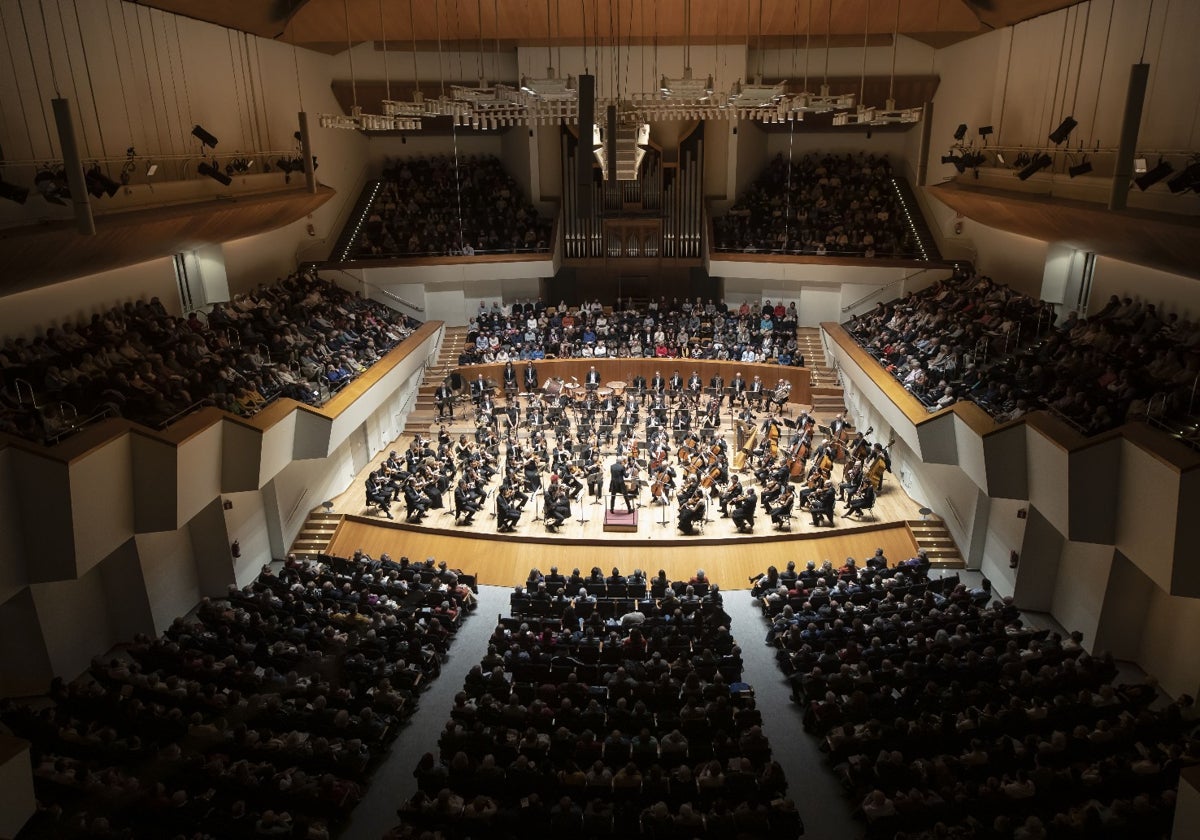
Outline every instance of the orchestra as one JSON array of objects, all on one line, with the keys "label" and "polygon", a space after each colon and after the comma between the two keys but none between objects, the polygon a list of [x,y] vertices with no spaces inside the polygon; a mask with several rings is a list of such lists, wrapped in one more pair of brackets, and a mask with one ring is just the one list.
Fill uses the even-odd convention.
[{"label": "orchestra", "polygon": [[[481,373],[468,382],[475,413],[475,432],[452,435],[443,423],[434,442],[417,435],[402,452],[391,451],[365,480],[365,503],[392,519],[391,505],[403,501],[408,522],[419,522],[451,502],[456,525],[470,527],[485,510],[502,533],[514,532],[531,500],[549,532],[556,533],[571,516],[571,505],[587,495],[598,505],[609,495],[608,510],[615,512],[619,499],[629,512],[646,500],[660,508],[677,507],[679,531],[693,535],[707,518],[710,502],[742,533],[752,533],[759,504],[777,530],[785,530],[798,509],[810,514],[814,526],[835,526],[835,502],[846,504],[840,518],[862,517],[873,508],[891,464],[888,445],[872,440],[874,429],[854,430],[841,413],[822,424],[802,410],[795,421],[782,415],[792,387],[785,378],[769,389],[756,374],[750,381],[736,371],[727,386],[719,372],[703,383],[697,370],[685,380],[678,369],[668,378],[658,369],[650,379],[630,372],[626,381],[604,382],[593,366],[582,383],[551,377],[539,386],[532,361],[519,370],[509,363],[503,367],[503,393]],[[456,394],[448,376],[434,392],[439,418],[452,414]],[[722,433],[721,411],[727,395],[736,442],[727,443]]]}]

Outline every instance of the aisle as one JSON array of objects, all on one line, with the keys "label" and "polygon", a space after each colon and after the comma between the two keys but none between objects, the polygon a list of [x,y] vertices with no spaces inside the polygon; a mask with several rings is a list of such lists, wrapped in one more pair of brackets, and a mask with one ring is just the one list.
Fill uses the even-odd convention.
[{"label": "aisle", "polygon": [[743,681],[754,687],[757,705],[764,721],[763,730],[770,742],[774,759],[782,765],[789,784],[788,794],[795,802],[806,827],[805,840],[845,840],[863,835],[863,825],[852,817],[851,808],[839,784],[824,763],[824,754],[819,751],[816,740],[803,730],[800,708],[790,701],[790,687],[774,659],[775,648],[764,643],[767,627],[758,608],[748,592],[731,592],[725,600],[725,608],[731,619],[731,633],[741,648],[744,665]]},{"label": "aisle", "polygon": [[392,744],[390,753],[372,778],[367,794],[353,814],[350,823],[342,836],[343,840],[377,840],[398,823],[396,809],[416,791],[416,781],[412,774],[420,756],[427,752],[438,753],[437,742],[452,707],[454,695],[461,690],[468,670],[482,660],[498,614],[507,614],[510,589],[503,587],[479,586],[479,606],[464,623],[453,641],[441,674],[421,696],[418,710]]}]

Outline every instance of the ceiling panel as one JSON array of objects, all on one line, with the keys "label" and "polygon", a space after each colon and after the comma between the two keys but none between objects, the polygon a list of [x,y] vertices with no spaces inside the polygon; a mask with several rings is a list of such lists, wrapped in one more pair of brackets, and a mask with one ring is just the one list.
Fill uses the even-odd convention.
[{"label": "ceiling panel", "polygon": [[806,37],[880,35],[896,31],[939,46],[1075,4],[1078,0],[264,0],[262,0],[141,0],[141,4],[327,52],[338,52],[349,42],[389,40],[425,45],[441,43],[448,48],[477,44],[482,36],[486,48],[494,48],[497,39],[507,46],[545,44],[547,37],[555,44],[677,44],[690,37],[693,43],[704,43]]}]

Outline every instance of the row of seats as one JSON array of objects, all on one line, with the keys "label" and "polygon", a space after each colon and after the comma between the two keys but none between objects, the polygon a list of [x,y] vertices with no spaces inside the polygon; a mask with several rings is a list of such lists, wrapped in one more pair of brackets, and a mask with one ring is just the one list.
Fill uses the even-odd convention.
[{"label": "row of seats", "polygon": [[320,839],[338,834],[392,740],[417,707],[419,692],[436,676],[457,628],[475,600],[454,571],[425,564],[378,565],[366,557],[356,566],[287,560],[278,571],[266,567],[255,581],[218,599],[205,599],[193,615],[176,620],[159,639],[140,635],[94,663],[87,673],[70,683],[56,679],[47,698],[0,703],[0,726],[31,742],[38,810],[21,835],[30,838],[255,838],[281,836]]},{"label": "row of seats", "polygon": [[66,322],[30,339],[9,336],[0,348],[0,431],[50,444],[102,417],[122,417],[158,428],[201,406],[212,405],[239,416],[250,416],[280,396],[317,406],[406,338],[418,324],[406,316],[318,278],[314,273],[300,272],[269,286],[263,285],[226,303],[215,303],[207,315],[194,311],[185,318],[169,314],[159,298],[122,304],[79,323]]},{"label": "row of seats", "polygon": [[1179,770],[1200,761],[1194,704],[1189,696],[1164,704],[1151,683],[1113,686],[1116,670],[1110,657],[1093,658],[1082,648],[1083,634],[1060,635],[1026,628],[1010,599],[990,600],[988,590],[930,580],[901,588],[868,587],[851,598],[804,606],[802,614],[787,607],[772,618],[768,639],[803,711],[805,728],[816,738],[871,837],[979,836],[1002,838],[1166,837],[1170,834]]},{"label": "row of seats", "polygon": [[[752,688],[741,681],[741,652],[729,632],[719,589],[703,575],[659,587],[662,597],[636,601],[607,597],[609,581],[596,570],[597,582],[560,609],[558,616],[532,611],[523,589],[515,594],[511,617],[500,617],[483,660],[470,670],[439,740],[439,755],[426,754],[415,769],[419,790],[399,811],[401,822],[388,836],[407,839],[435,831],[446,837],[561,837],[573,834],[599,838],[625,833],[664,838],[797,837],[804,826],[787,791],[787,782],[764,735]],[[700,585],[708,587],[698,607],[689,613],[671,605],[677,591]],[[620,615],[582,614],[578,607],[606,602],[638,607]],[[529,584],[541,589],[546,577],[534,569]]]}]

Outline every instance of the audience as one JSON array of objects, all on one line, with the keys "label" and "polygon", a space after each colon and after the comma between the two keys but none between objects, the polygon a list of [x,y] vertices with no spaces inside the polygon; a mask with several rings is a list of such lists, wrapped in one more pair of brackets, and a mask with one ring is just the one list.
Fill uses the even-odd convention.
[{"label": "audience", "polygon": [[842,156],[807,154],[791,162],[779,153],[745,194],[724,215],[713,219],[714,250],[753,253],[778,253],[871,258],[912,256],[918,253],[892,182],[892,169],[887,157],[861,153]]},{"label": "audience", "polygon": [[[542,837],[640,835],[656,837],[797,837],[804,829],[778,764],[773,761],[750,686],[741,683],[742,655],[729,632],[719,588],[701,576],[670,584],[663,572],[649,582],[640,570],[619,581],[596,568],[589,575],[531,572],[526,587],[516,587],[511,597],[512,618],[500,619],[483,662],[471,669],[440,737],[438,757],[426,753],[415,768],[419,792],[400,809],[401,824],[389,835],[393,838],[432,836]],[[636,611],[641,620],[622,620]]]},{"label": "audience", "polygon": [[630,301],[619,300],[609,313],[596,300],[575,306],[562,302],[552,310],[542,301],[518,301],[503,307],[496,301],[489,307],[483,302],[469,324],[466,345],[458,364],[535,360],[545,358],[699,358],[754,362],[774,362],[788,366],[803,366],[804,360],[796,345],[797,313],[795,303],[744,302],[738,306],[727,305],[725,301],[674,299],[669,302],[663,297],[640,310]]},{"label": "audience", "polygon": [[212,405],[239,416],[250,416],[280,396],[317,406],[408,336],[417,324],[406,316],[305,272],[216,304],[204,319],[194,311],[186,319],[169,315],[159,299],[127,303],[91,317],[88,322],[51,327],[34,339],[8,338],[0,349],[0,431],[51,444],[97,417],[118,416],[159,428],[199,406]]},{"label": "audience", "polygon": [[932,411],[969,398],[1001,422],[1013,421],[1033,410],[1048,409],[1086,435],[1098,434],[1138,418],[1162,421],[1186,416],[1200,369],[1200,327],[1173,314],[1163,318],[1152,305],[1113,296],[1104,308],[1086,319],[1073,312],[1059,325],[1052,307],[979,275],[959,274],[856,317],[846,325],[849,332]]},{"label": "audience", "polygon": [[928,582],[920,555],[889,569],[879,553],[860,567],[851,559],[838,571],[829,563],[785,576],[772,568],[756,582],[779,665],[787,675],[805,721],[867,826],[868,836],[884,838],[1023,838],[1164,837],[1170,834],[1180,768],[1200,762],[1191,698],[1150,708],[1158,693],[1152,683],[1112,686],[1116,670],[1109,655],[1095,659],[1082,650],[1082,636],[1030,631],[1009,599],[990,601],[990,586],[969,590],[955,578]]},{"label": "audience", "polygon": [[[359,555],[352,559],[309,564],[290,557],[277,572],[266,566],[255,582],[216,600],[205,599],[192,617],[176,620],[159,640],[139,635],[70,684],[55,680],[48,697],[36,702],[0,701],[0,726],[31,742],[38,811],[21,835],[29,838],[124,837],[251,838],[278,836],[319,840],[335,835],[344,824],[385,749],[415,709],[421,684],[437,676],[463,609],[471,609],[473,580],[443,566]],[[460,608],[452,617],[434,607],[448,601]]]},{"label": "audience", "polygon": [[401,159],[384,164],[383,174],[384,184],[370,210],[351,258],[462,255],[468,256],[485,253],[548,252],[552,233],[552,220],[539,218],[537,211],[521,194],[520,189],[496,157],[440,155],[427,158]]}]

